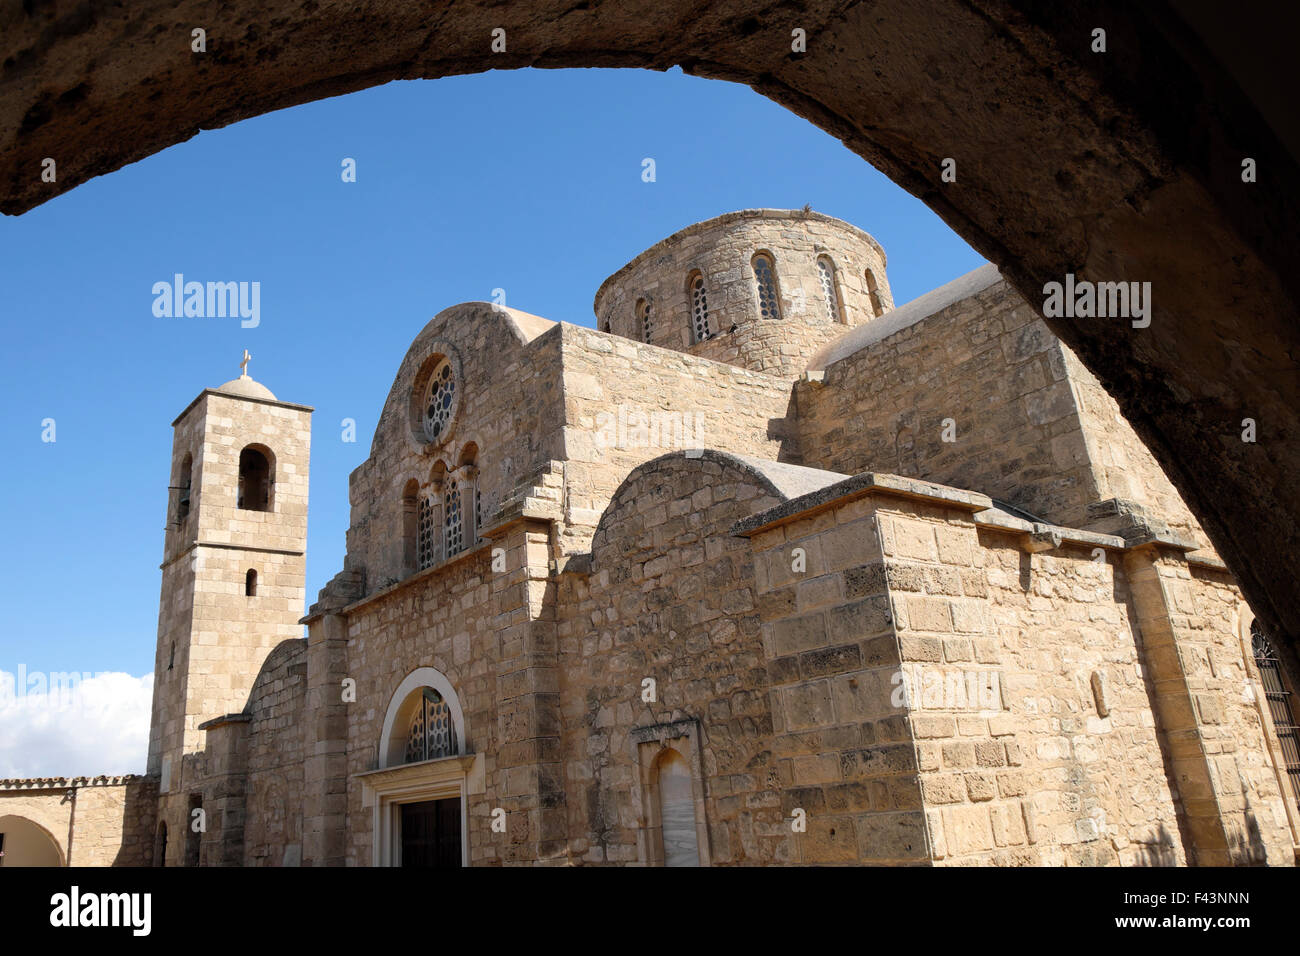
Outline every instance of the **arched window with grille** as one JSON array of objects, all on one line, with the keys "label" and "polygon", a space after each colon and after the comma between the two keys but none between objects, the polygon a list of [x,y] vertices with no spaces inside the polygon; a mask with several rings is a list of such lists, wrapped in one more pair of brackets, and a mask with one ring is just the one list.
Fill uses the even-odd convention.
[{"label": "arched window with grille", "polygon": [[836,274],[833,262],[829,256],[824,255],[817,258],[818,273],[827,320],[833,323],[843,322],[836,282]]},{"label": "arched window with grille", "polygon": [[707,340],[712,334],[710,327],[706,288],[702,274],[697,270],[689,275],[687,286],[691,309],[693,342],[697,343]]},{"label": "arched window with grille", "polygon": [[434,504],[431,498],[427,495],[420,498],[417,513],[417,570],[424,570],[433,566],[435,559],[435,525]]},{"label": "arched window with grille", "polygon": [[459,482],[454,478],[448,478],[444,484],[444,557],[449,558],[463,551],[465,546],[462,502]]},{"label": "arched window with grille", "polygon": [[649,343],[652,335],[652,311],[650,302],[645,298],[641,298],[636,301],[635,312],[636,319],[642,335],[643,342]]},{"label": "arched window with grille", "polygon": [[773,258],[767,252],[760,252],[753,257],[752,266],[754,272],[759,306],[760,319],[769,319],[776,320],[781,318],[778,289]]},{"label": "arched window with grille", "polygon": [[423,687],[421,698],[414,707],[407,732],[404,762],[411,763],[458,755],[458,737],[451,710],[441,694],[431,687]]},{"label": "arched window with grille", "polygon": [[1293,709],[1292,695],[1283,674],[1282,663],[1275,649],[1256,620],[1251,623],[1252,648],[1254,659],[1259,671],[1269,711],[1273,721],[1287,773],[1292,785],[1293,796],[1300,793],[1300,728],[1297,727]]}]

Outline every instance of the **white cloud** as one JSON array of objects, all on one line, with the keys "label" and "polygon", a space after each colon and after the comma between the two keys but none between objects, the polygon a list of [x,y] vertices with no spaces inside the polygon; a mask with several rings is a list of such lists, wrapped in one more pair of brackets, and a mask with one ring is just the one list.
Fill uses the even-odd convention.
[{"label": "white cloud", "polygon": [[0,778],[95,776],[145,772],[153,682],[153,674],[136,677],[120,672],[91,674],[26,672],[22,667],[17,674],[0,670]]}]

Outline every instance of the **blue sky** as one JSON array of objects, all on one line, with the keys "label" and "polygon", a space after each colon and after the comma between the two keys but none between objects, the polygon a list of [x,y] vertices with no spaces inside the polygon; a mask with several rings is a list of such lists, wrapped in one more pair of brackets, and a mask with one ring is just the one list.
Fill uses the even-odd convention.
[{"label": "blue sky", "polygon": [[[863,227],[885,246],[894,298],[900,304],[982,264],[983,260],[925,207],[828,135],[745,87],[684,76],[632,70],[530,70],[394,84],[261,116],[193,139],[59,197],[18,218],[0,217],[0,299],[7,352],[0,382],[4,545],[0,560],[6,618],[0,644],[3,671],[152,671],[172,421],[200,391],[236,376],[242,349],[252,352],[250,373],[283,399],[314,406],[307,582],[308,604],[343,562],[348,475],[366,456],[375,419],[409,342],[434,313],[504,288],[508,305],[550,318],[592,326],[592,296],[602,280],[643,249],[687,224],[738,208],[810,206]],[[261,325],[243,330],[238,319],[155,318],[151,286],[179,272],[191,279],[261,282]],[[342,158],[357,160],[357,183],[341,182]],[[357,420],[356,443],[342,442],[342,419]],[[641,181],[645,157],[656,161],[657,182]],[[40,440],[46,417],[56,420],[56,442]]]}]

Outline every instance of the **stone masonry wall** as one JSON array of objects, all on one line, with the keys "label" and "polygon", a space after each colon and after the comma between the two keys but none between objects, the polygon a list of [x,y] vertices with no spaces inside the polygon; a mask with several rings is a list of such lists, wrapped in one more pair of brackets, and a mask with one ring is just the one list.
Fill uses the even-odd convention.
[{"label": "stone masonry wall", "polygon": [[[1060,343],[1006,282],[999,282],[825,368],[824,382],[799,382],[795,389],[804,464],[849,474],[880,471],[978,491],[1009,502],[1054,523],[1081,526],[1099,493],[1079,423]],[[944,441],[945,422],[951,418],[956,441]]]},{"label": "stone masonry wall", "polygon": [[[365,570],[367,593],[375,592],[407,576],[411,570],[403,565],[404,529],[403,491],[408,481],[417,480],[422,495],[430,494],[432,474],[437,464],[454,470],[471,442],[478,448],[478,479],[485,524],[518,489],[536,482],[552,460],[560,458],[562,402],[559,324],[481,303],[466,303],[440,312],[416,337],[401,364],[380,415],[369,456],[351,475],[349,495],[353,513],[347,538],[348,568]],[[411,400],[422,371],[440,354],[450,358],[457,377],[458,406],[454,421],[441,443],[433,445],[416,433]]]},{"label": "stone masonry wall", "polygon": [[1143,444],[1123,417],[1116,402],[1104,389],[1095,377],[1066,346],[1061,346],[1098,487],[1098,493],[1102,499],[1114,498],[1134,502],[1162,520],[1179,533],[1207,549],[1209,540],[1147,447]]},{"label": "stone masonry wall", "polygon": [[615,491],[635,467],[670,451],[705,447],[776,461],[797,461],[789,383],[769,376],[570,325],[563,325],[564,483],[562,547],[566,554],[587,549],[596,523]]},{"label": "stone masonry wall", "polygon": [[1089,548],[1069,545],[1049,552],[1028,553],[1012,533],[981,527],[977,565],[981,566],[995,631],[995,652],[1008,711],[989,722],[996,740],[1016,731],[1018,777],[1032,811],[1042,862],[1049,865],[1182,865],[1187,862],[1180,830],[1178,792],[1171,787],[1150,700],[1153,689],[1142,661],[1142,645],[1121,560],[1108,551],[1100,561]]},{"label": "stone masonry wall", "polygon": [[[753,473],[734,465],[674,455],[635,469],[614,497],[593,540],[590,573],[565,575],[558,632],[563,751],[572,861],[596,864],[645,862],[643,806],[639,800],[636,731],[683,721],[698,721],[709,858],[714,865],[789,862],[789,830],[782,822],[779,770],[769,746],[772,724],[766,696],[767,680],[753,585],[753,566],[746,543],[728,533],[734,521],[779,501]],[[657,701],[642,701],[642,680],[657,681]]]},{"label": "stone masonry wall", "polygon": [[301,860],[304,804],[303,763],[314,741],[308,741],[306,731],[313,725],[306,710],[306,642],[300,639],[281,645],[268,658],[254,686],[249,702],[246,808],[243,825],[243,865],[264,866],[294,865]]},{"label": "stone masonry wall", "polygon": [[[508,716],[512,700],[523,695],[513,690],[506,676],[518,669],[528,628],[535,615],[529,608],[529,592],[535,580],[547,577],[548,541],[526,532],[524,524],[517,524],[512,532],[375,596],[348,614],[347,676],[356,680],[357,702],[347,706],[347,774],[376,770],[383,722],[391,697],[405,676],[420,667],[433,667],[447,677],[458,696],[465,720],[466,753],[484,753],[486,793],[470,796],[467,811],[471,866],[501,864],[519,852],[523,859],[536,859],[537,820],[503,835],[490,831],[490,811],[499,805],[524,825],[538,809],[537,793],[524,773],[516,790],[506,771],[529,763],[522,755],[501,757],[509,744],[518,742],[514,723]],[[373,838],[370,812],[361,806],[361,786],[350,782],[347,792],[347,865],[370,865]],[[491,548],[503,548],[506,572],[491,571]]]},{"label": "stone masonry wall", "polygon": [[1049,331],[1037,314],[1005,281],[999,281],[900,329],[827,366],[823,380],[795,383],[802,463],[842,472],[882,471],[983,492],[1056,524],[1085,529],[1098,520],[1089,506],[1114,497],[1128,500],[1204,545],[1205,539],[1180,497],[1111,400],[1071,352]]},{"label": "stone masonry wall", "polygon": [[54,839],[68,866],[146,866],[152,863],[157,791],[155,781],[147,777],[128,776],[115,778],[70,781],[64,786],[51,785],[43,781],[0,781],[0,817],[18,816],[38,825]]}]

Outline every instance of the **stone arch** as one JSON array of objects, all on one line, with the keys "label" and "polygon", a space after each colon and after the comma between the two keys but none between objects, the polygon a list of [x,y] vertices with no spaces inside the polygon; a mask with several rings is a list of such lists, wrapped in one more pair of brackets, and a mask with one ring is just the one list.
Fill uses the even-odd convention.
[{"label": "stone arch", "polygon": [[242,510],[273,512],[275,508],[274,494],[276,471],[276,457],[270,448],[260,443],[251,443],[240,450],[238,461],[238,486],[237,507]]},{"label": "stone arch", "polygon": [[447,704],[455,729],[459,754],[466,754],[468,737],[464,714],[457,694],[451,682],[442,672],[430,667],[419,667],[406,676],[391,695],[381,732],[378,750],[379,768],[400,765],[405,742],[403,737],[412,705],[419,701],[423,688],[429,687],[437,691]]},{"label": "stone arch", "polygon": [[[1300,635],[1300,552],[1289,544],[1300,535],[1300,389],[1291,356],[1300,350],[1300,253],[1291,236],[1300,212],[1300,132],[1284,92],[1268,79],[1272,62],[1286,62],[1297,13],[1280,7],[1253,19],[1210,5],[1142,4],[1105,0],[1086,6],[1017,0],[889,0],[849,5],[810,0],[795,17],[809,40],[807,51],[792,51],[789,7],[754,11],[732,1],[630,0],[613,13],[598,4],[561,11],[533,4],[459,4],[432,26],[419,6],[394,2],[360,8],[236,0],[224,20],[238,31],[213,30],[200,69],[186,41],[157,42],[170,24],[202,21],[200,4],[145,2],[68,14],[51,5],[25,5],[0,38],[0,211],[15,215],[83,182],[195,135],[254,115],[391,81],[524,66],[681,68],[694,75],[744,83],[821,127],[925,202],[1000,269],[1030,302],[1067,273],[1092,281],[1146,281],[1159,290],[1154,322],[1141,335],[1115,334],[1114,320],[1050,318],[1049,324],[1109,390],[1224,556],[1269,630],[1290,643]],[[1244,414],[1266,424],[1270,453],[1231,435]],[[1101,57],[1090,50],[1092,25],[1107,23],[1112,52]],[[1268,183],[1243,189],[1242,158],[1249,158]],[[489,40],[497,27],[507,33],[507,50],[493,55]],[[54,181],[40,175],[45,157],[61,158]]]},{"label": "stone arch", "polygon": [[4,866],[9,867],[19,866],[30,867],[61,867],[66,865],[66,855],[60,842],[46,827],[27,817],[9,814],[0,816],[0,834],[4,834]]}]

